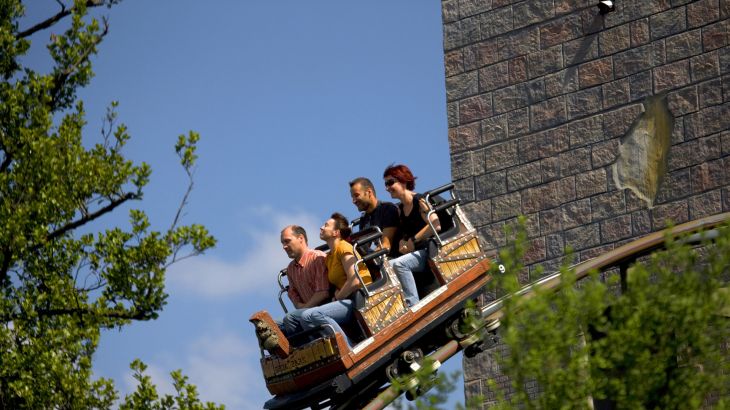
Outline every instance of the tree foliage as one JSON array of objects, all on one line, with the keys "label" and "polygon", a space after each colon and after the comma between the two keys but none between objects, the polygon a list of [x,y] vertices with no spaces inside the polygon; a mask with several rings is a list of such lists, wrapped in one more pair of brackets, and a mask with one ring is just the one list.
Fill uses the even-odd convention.
[{"label": "tree foliage", "polygon": [[[506,301],[501,334],[510,354],[504,358],[503,368],[512,381],[514,395],[503,399],[500,407],[549,408],[589,408],[596,403],[622,408],[700,408],[710,398],[723,392],[727,385],[727,358],[723,347],[727,340],[728,319],[720,313],[728,308],[727,293],[720,291],[730,274],[730,228],[723,226],[715,243],[696,248],[667,236],[667,250],[655,253],[633,265],[628,272],[626,285],[622,292],[618,274],[600,275],[595,271],[588,279],[576,283],[574,271],[565,266],[561,269],[564,285],[559,293],[539,291],[531,298],[511,298]],[[510,272],[519,272],[523,267],[520,263],[525,234],[520,233],[514,246],[501,251],[502,261]],[[510,293],[520,288],[514,275],[506,275],[500,283]],[[721,399],[717,405],[725,406]]]},{"label": "tree foliage", "polygon": [[[180,216],[191,189],[197,133],[182,134],[175,148],[191,183],[168,230],[155,231],[143,210],[129,210],[129,227],[104,228],[103,216],[143,198],[143,189],[149,180],[151,166],[126,159],[122,150],[130,137],[124,124],[118,124],[114,102],[108,109],[102,132],[97,138],[81,135],[86,124],[84,106],[76,93],[93,78],[91,59],[107,32],[108,22],[88,16],[89,7],[111,7],[120,0],[76,0],[70,5],[58,0],[59,12],[29,27],[20,27],[25,8],[20,0],[0,0],[0,187],[0,408],[110,408],[117,395],[110,380],[92,378],[91,362],[102,329],[123,327],[133,321],[155,319],[165,304],[164,271],[173,262],[202,252],[216,243],[203,225],[180,225]],[[47,49],[54,63],[49,72],[41,73],[23,64],[23,57],[31,47],[30,36],[62,22],[63,32],[51,34]],[[179,373],[172,374],[179,392],[177,408],[193,408],[198,396]],[[128,398],[129,409],[142,401]],[[158,408],[172,408],[164,398]],[[134,364],[140,376],[144,365]]]}]

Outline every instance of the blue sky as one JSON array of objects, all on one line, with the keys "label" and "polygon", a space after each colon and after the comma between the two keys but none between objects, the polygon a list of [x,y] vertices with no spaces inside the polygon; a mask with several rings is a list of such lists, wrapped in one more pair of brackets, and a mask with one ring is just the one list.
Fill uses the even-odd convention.
[{"label": "blue sky", "polygon": [[[123,395],[134,387],[128,365],[135,357],[144,360],[163,391],[170,391],[168,372],[180,367],[198,387],[203,399],[225,404],[231,409],[256,409],[268,398],[258,364],[258,346],[247,318],[256,310],[267,309],[278,315],[276,273],[289,262],[278,241],[281,227],[295,222],[308,229],[313,246],[319,244],[318,227],[334,210],[354,218],[358,213],[350,201],[347,182],[358,175],[372,178],[383,199],[381,174],[388,163],[407,163],[418,177],[417,190],[432,188],[450,181],[447,133],[440,2],[417,0],[352,2],[334,1],[254,1],[126,0],[111,10],[98,9],[94,15],[109,15],[110,31],[94,60],[95,79],[80,94],[88,113],[87,141],[95,142],[107,104],[119,100],[119,121],[127,125],[132,138],[125,151],[132,160],[148,162],[154,170],[143,201],[132,205],[145,210],[158,230],[169,226],[187,183],[173,150],[177,136],[193,129],[201,134],[195,185],[183,223],[204,223],[219,240],[216,248],[199,257],[183,261],[167,271],[168,303],[158,320],[104,333],[94,363],[96,375],[114,378]],[[41,69],[47,62],[42,44],[60,26],[34,35],[34,49],[27,62]],[[34,0],[28,10],[28,23],[55,12],[58,6],[54,0]],[[126,223],[126,210],[106,218],[93,228]],[[461,360],[454,358],[446,368],[458,369]]]}]

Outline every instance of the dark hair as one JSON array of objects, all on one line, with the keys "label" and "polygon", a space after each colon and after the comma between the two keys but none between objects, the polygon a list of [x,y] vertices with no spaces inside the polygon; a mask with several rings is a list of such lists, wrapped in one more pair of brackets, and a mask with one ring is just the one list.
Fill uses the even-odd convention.
[{"label": "dark hair", "polygon": [[349,222],[345,216],[335,211],[330,218],[334,220],[335,224],[334,225],[334,229],[340,230],[340,238],[345,239],[349,238],[351,234],[351,229],[349,226]]},{"label": "dark hair", "polygon": [[376,193],[375,188],[372,182],[368,178],[364,177],[358,177],[349,182],[349,186],[352,187],[356,184],[360,184],[364,189],[371,189],[374,195]]},{"label": "dark hair", "polygon": [[281,231],[283,232],[287,229],[291,229],[293,234],[296,236],[303,236],[306,244],[307,243],[308,243],[307,233],[303,227],[296,225],[290,225],[286,227]]},{"label": "dark hair", "polygon": [[416,177],[414,177],[410,169],[405,165],[401,164],[395,165],[396,164],[391,164],[384,170],[383,179],[389,176],[394,178],[400,182],[400,183],[405,184],[406,189],[411,190],[415,189],[415,181]]}]

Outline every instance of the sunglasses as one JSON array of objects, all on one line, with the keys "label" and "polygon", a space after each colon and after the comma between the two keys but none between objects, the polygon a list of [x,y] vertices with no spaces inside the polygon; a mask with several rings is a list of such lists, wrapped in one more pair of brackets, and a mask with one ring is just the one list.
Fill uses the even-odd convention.
[{"label": "sunglasses", "polygon": [[389,187],[393,185],[397,182],[399,182],[395,179],[389,179],[384,182],[386,187]]}]

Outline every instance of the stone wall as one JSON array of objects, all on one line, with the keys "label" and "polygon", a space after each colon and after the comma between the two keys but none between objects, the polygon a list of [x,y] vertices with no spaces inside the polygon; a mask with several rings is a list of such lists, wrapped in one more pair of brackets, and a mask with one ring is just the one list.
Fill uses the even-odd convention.
[{"label": "stone wall", "polygon": [[[526,263],[531,266],[520,278],[526,282],[535,279],[537,263],[549,269],[559,266],[568,245],[580,260],[596,256],[636,237],[664,228],[668,219],[678,223],[730,210],[730,0],[615,0],[616,11],[600,16],[595,0],[442,0],[447,102],[452,175],[471,221],[477,226],[487,248],[496,249],[506,244],[504,227],[521,214],[527,216],[530,243]],[[493,358],[503,350],[499,348],[464,363],[467,398],[478,394],[493,397],[483,381],[489,376],[503,387],[509,386]]]}]

